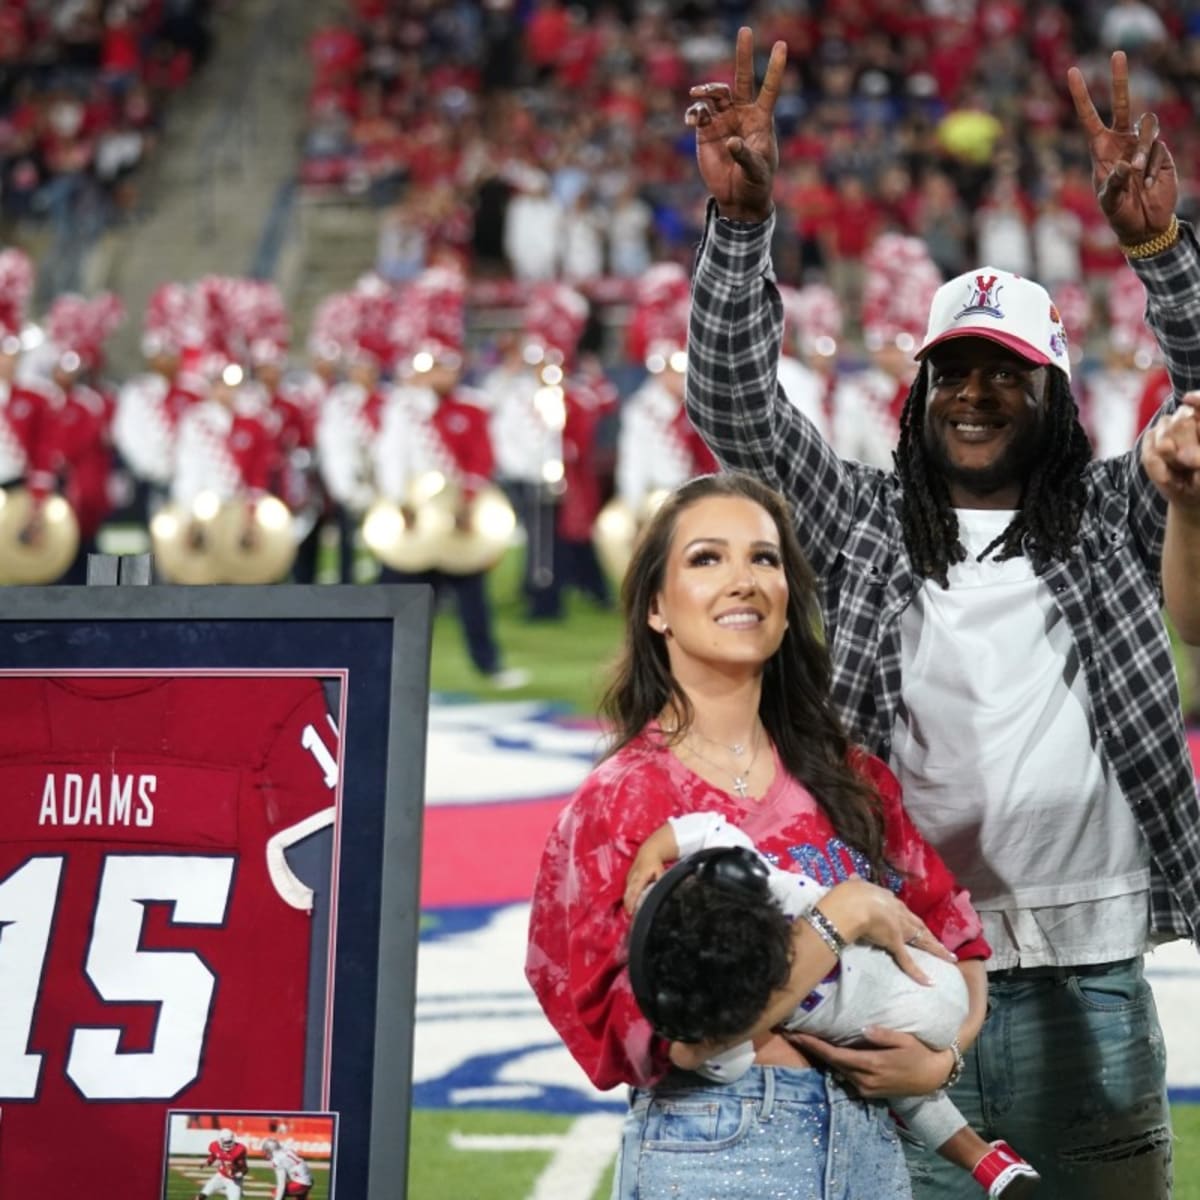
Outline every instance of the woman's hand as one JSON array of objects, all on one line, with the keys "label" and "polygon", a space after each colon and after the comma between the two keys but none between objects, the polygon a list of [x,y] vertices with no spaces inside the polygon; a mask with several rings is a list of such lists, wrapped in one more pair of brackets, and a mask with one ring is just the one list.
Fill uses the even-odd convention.
[{"label": "woman's hand", "polygon": [[733,89],[724,83],[707,83],[692,88],[689,93],[693,102],[685,112],[685,123],[695,129],[697,159],[701,176],[724,218],[735,220],[761,222],[771,214],[773,181],[778,164],[778,149],[773,126],[773,110],[781,87],[786,61],[786,45],[782,41],[774,43],[760,92],[754,97],[753,33],[748,27],[740,28],[737,37]]},{"label": "woman's hand", "polygon": [[840,1047],[810,1035],[794,1032],[784,1034],[805,1056],[825,1064],[860,1095],[867,1099],[895,1096],[922,1095],[936,1090],[944,1084],[954,1065],[954,1056],[951,1050],[934,1051],[911,1034],[870,1026],[864,1032],[867,1045],[859,1048]]},{"label": "woman's hand", "polygon": [[819,903],[819,907],[847,941],[865,941],[886,950],[905,973],[921,984],[929,986],[931,982],[912,958],[908,947],[914,946],[951,962],[957,962],[956,956],[943,947],[920,918],[889,890],[855,877],[834,887]]}]

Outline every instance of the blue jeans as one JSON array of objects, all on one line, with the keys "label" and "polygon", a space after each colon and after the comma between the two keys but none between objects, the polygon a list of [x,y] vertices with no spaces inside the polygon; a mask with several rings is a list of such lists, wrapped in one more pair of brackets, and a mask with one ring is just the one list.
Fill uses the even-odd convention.
[{"label": "blue jeans", "polygon": [[[1000,972],[989,979],[989,1010],[981,1035],[966,1057],[965,1074],[949,1094],[970,1125],[988,1141],[1002,1138],[1037,1168],[1044,1180],[1039,1190],[1054,1200],[1168,1200],[1172,1185],[1170,1117],[1165,1087],[1165,1051],[1155,1005],[1139,960],[1033,976]],[[916,1200],[979,1200],[979,1188],[966,1172],[913,1145],[906,1145]]]},{"label": "blue jeans", "polygon": [[852,1099],[825,1075],[815,1070],[755,1066],[739,1080],[721,1086],[691,1074],[674,1073],[651,1090],[633,1089],[614,1178],[612,1200],[765,1200],[912,1200],[908,1176],[895,1127],[883,1106]]}]

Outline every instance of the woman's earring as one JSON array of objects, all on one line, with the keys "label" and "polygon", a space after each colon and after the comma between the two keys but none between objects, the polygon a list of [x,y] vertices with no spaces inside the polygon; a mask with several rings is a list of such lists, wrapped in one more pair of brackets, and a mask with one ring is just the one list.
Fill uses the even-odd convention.
[{"label": "woman's earring", "polygon": [[664,637],[670,636],[670,627],[664,620],[661,625],[660,630]]}]

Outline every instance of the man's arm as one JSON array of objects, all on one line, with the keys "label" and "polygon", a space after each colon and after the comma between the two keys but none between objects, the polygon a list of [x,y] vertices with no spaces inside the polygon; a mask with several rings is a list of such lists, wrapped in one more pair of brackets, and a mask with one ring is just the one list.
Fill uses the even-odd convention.
[{"label": "man's arm", "polygon": [[844,538],[851,475],[816,430],[779,391],[777,380],[783,316],[770,258],[773,211],[772,189],[778,154],[773,125],[773,109],[783,78],[787,50],[783,42],[774,43],[760,93],[754,94],[752,31],[739,30],[733,84],[707,83],[691,89],[692,104],[684,118],[696,133],[697,160],[702,178],[712,197],[707,225],[695,266],[689,334],[686,403],[689,416],[725,467],[749,471],[785,494],[797,509],[804,548],[818,573],[828,571]]},{"label": "man's arm", "polygon": [[1147,322],[1160,345],[1177,397],[1200,387],[1200,255],[1191,226],[1177,221],[1178,175],[1168,148],[1158,137],[1158,118],[1152,113],[1143,113],[1136,122],[1132,121],[1127,59],[1121,50],[1111,56],[1112,125],[1106,127],[1095,108],[1080,70],[1073,67],[1068,74],[1068,84],[1092,160],[1094,186],[1099,204],[1129,262],[1147,289]]}]

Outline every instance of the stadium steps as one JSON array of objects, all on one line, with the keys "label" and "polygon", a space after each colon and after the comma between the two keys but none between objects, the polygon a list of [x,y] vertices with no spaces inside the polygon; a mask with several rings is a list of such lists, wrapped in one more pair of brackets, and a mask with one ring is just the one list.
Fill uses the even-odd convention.
[{"label": "stadium steps", "polygon": [[112,289],[125,301],[129,317],[109,344],[110,371],[116,379],[140,368],[140,324],[147,300],[157,286],[168,280],[192,281],[207,273],[247,275],[262,261],[260,246],[279,214],[280,198],[292,184],[300,158],[310,83],[307,44],[313,30],[341,15],[338,0],[308,0],[301,6],[286,0],[243,0],[220,8],[214,24],[214,53],[200,74],[171,104],[164,136],[154,159],[138,181],[143,193],[143,213],[109,231],[91,253],[84,267],[85,290]]},{"label": "stadium steps", "polygon": [[328,197],[301,193],[293,206],[290,233],[284,243],[276,274],[293,321],[293,343],[299,350],[307,333],[313,313],[323,298],[333,292],[349,289],[359,277],[372,268],[376,257],[379,221],[378,209],[366,201],[357,202],[342,195]]}]

